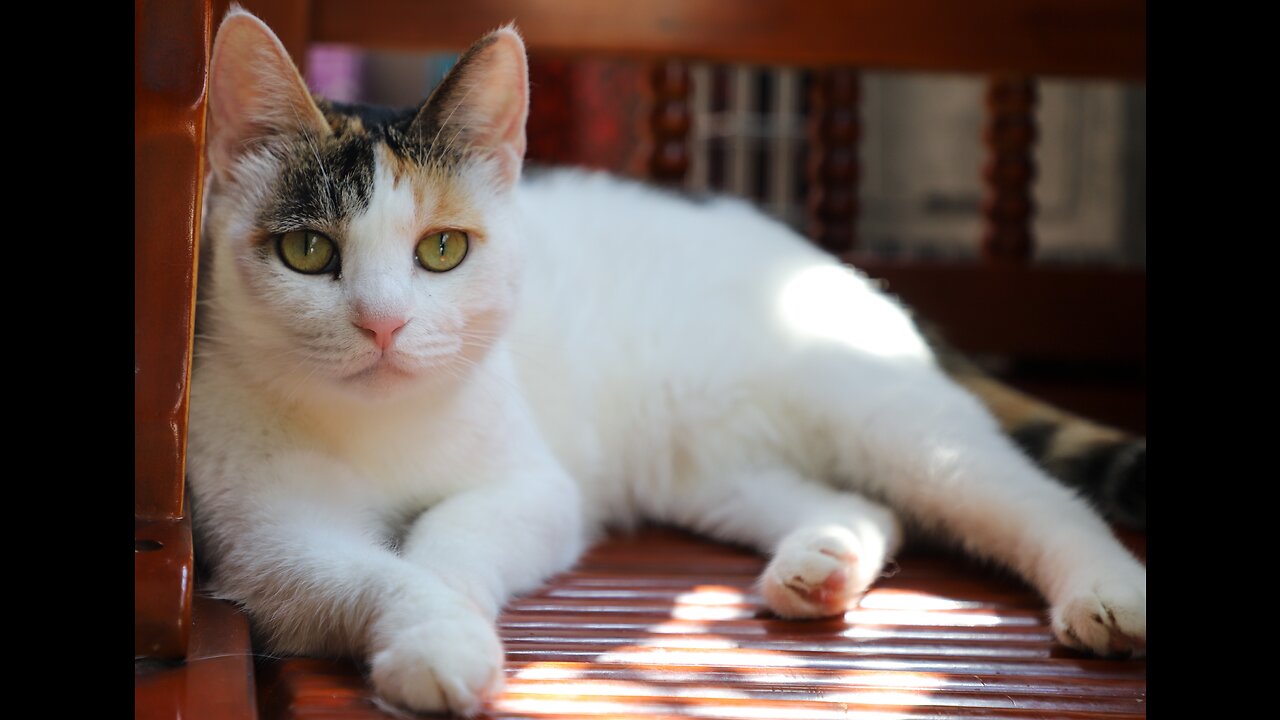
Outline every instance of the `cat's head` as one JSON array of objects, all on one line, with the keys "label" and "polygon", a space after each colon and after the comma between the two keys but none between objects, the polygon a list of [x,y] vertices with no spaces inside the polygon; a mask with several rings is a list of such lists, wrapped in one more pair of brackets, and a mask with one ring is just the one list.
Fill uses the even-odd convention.
[{"label": "cat's head", "polygon": [[201,330],[208,354],[229,359],[254,378],[293,394],[339,391],[358,397],[387,397],[408,389],[461,381],[500,336],[514,307],[519,283],[520,245],[512,191],[518,180],[525,148],[528,84],[524,44],[513,28],[500,28],[472,46],[422,106],[402,111],[346,106],[313,98],[277,37],[257,17],[235,9],[224,20],[215,39],[210,66],[204,254]]}]

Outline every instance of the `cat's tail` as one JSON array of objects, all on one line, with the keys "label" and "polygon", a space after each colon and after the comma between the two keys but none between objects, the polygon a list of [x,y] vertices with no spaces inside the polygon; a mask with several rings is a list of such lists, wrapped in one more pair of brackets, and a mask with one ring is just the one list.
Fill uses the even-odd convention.
[{"label": "cat's tail", "polygon": [[1034,460],[1051,475],[1076,490],[1111,522],[1137,529],[1146,528],[1146,440],[1117,429],[1105,426],[1056,407],[999,382],[948,348],[938,354],[943,366],[951,377],[973,393],[995,416],[1006,433]]}]

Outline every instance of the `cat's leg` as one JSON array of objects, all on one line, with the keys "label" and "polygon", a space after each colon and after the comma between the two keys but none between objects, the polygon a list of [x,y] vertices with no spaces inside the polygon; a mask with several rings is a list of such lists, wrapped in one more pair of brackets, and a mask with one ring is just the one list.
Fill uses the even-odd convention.
[{"label": "cat's leg", "polygon": [[[229,506],[213,496],[198,506],[203,550],[217,559],[213,586],[218,595],[245,605],[269,652],[289,654],[350,655],[372,663],[376,693],[395,703],[418,710],[450,710],[468,714],[476,712],[480,700],[501,688],[503,652],[490,618],[474,609],[470,600],[428,570],[400,557],[390,546],[385,531],[355,505],[342,502],[338,497],[320,499],[295,492],[256,492]],[[334,473],[333,463],[313,462],[294,463],[280,457],[264,473],[269,477],[281,471],[321,487]],[[416,665],[414,676],[377,674],[387,667],[386,657],[408,646],[429,666]],[[333,483],[333,487],[351,487],[352,478]]]},{"label": "cat's leg", "polygon": [[953,539],[973,554],[995,560],[1015,570],[1034,585],[1050,603],[1053,629],[1063,643],[1102,655],[1145,652],[1145,568],[1114,537],[1105,522],[1075,494],[1045,474],[1011,443],[978,401],[934,371],[906,367],[898,382],[882,384],[883,391],[863,388],[856,398],[825,390],[812,396],[837,436],[846,433],[836,444],[839,462],[848,476],[861,478],[862,486],[923,528]]},{"label": "cat's leg", "polygon": [[[558,464],[548,458],[521,463],[507,474],[450,497],[421,515],[411,526],[401,545],[402,558],[450,586],[466,603],[449,615],[420,617],[373,660],[373,682],[387,697],[414,708],[474,709],[483,698],[497,692],[501,685],[477,682],[495,672],[501,678],[502,655],[488,650],[497,647],[495,621],[500,608],[512,595],[534,589],[550,575],[568,568],[580,556],[584,545],[581,510],[577,487]],[[469,667],[460,661],[459,652],[471,641],[453,626],[465,614],[475,639],[487,652]]]},{"label": "cat's leg", "polygon": [[237,488],[212,478],[202,481],[197,513],[202,551],[215,559],[215,587],[219,595],[245,605],[272,653],[351,655],[367,660],[376,695],[396,705],[419,711],[450,711],[470,715],[502,687],[503,652],[493,619],[505,597],[570,564],[581,549],[580,513],[575,486],[553,462],[540,473],[527,471],[487,483],[477,480],[475,489],[456,494],[422,517],[396,552],[374,509],[362,506],[367,481],[327,458],[282,452],[249,468],[229,467]]},{"label": "cat's leg", "polygon": [[720,539],[749,544],[772,556],[759,581],[760,592],[771,610],[786,618],[809,618],[836,615],[851,607],[880,575],[885,564],[899,548],[902,535],[896,515],[886,507],[849,491],[839,490],[809,479],[782,463],[733,473],[718,473],[718,479],[699,483],[700,490],[686,501],[682,512],[673,513],[682,524]]}]

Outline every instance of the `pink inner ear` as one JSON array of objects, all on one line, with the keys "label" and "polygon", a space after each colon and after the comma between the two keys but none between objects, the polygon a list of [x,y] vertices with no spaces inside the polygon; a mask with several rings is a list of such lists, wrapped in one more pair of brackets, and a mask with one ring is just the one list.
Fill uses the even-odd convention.
[{"label": "pink inner ear", "polygon": [[302,130],[325,136],[330,132],[327,122],[311,97],[298,71],[274,33],[258,19],[244,12],[233,13],[224,20],[214,44],[210,73],[210,98],[209,159],[216,173],[229,170],[237,155],[255,139],[283,132]]},{"label": "pink inner ear", "polygon": [[503,29],[496,32],[494,40],[477,55],[469,59],[464,69],[471,88],[461,100],[462,105],[448,123],[469,129],[471,144],[479,150],[487,151],[499,161],[502,180],[511,184],[517,179],[526,149],[526,125],[528,109],[528,75],[523,42],[513,30]]},{"label": "pink inner ear", "polygon": [[517,97],[507,101],[513,105],[522,108],[519,112],[510,113],[505,126],[500,128],[498,132],[501,142],[509,147],[515,155],[517,161],[522,160],[526,150],[526,131],[528,98],[527,97],[527,79],[525,79],[525,87],[521,88],[522,92]]},{"label": "pink inner ear", "polygon": [[525,129],[528,111],[528,75],[526,55],[523,43],[513,31],[505,30],[501,34],[495,50],[508,55],[497,69],[500,80],[507,84],[508,93],[504,93],[503,104],[499,111],[505,122],[499,123],[501,137],[504,144],[510,145],[519,158],[523,158],[526,142]]}]

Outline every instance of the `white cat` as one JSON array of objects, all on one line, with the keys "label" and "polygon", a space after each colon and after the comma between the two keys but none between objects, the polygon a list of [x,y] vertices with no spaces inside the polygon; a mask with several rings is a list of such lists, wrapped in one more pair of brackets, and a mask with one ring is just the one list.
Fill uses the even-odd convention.
[{"label": "white cat", "polygon": [[245,605],[271,652],[353,654],[368,661],[375,692],[399,706],[472,713],[501,687],[503,654],[493,621],[505,601],[569,567],[601,529],[650,517],[753,546],[773,557],[759,583],[774,612],[799,618],[838,614],[857,600],[901,543],[900,519],[1014,569],[1044,593],[1060,640],[1097,653],[1142,652],[1145,644],[1145,571],[1087,505],[1041,471],[1010,442],[980,403],[945,375],[906,312],[856,273],[739,201],[699,203],[605,176],[563,170],[520,180],[529,89],[523,43],[512,28],[499,29],[470,49],[422,109],[398,114],[313,101],[276,37],[256,17],[233,9],[217,34],[211,68],[207,194],[200,285],[200,340],[192,388],[188,470],[200,553],[213,565],[216,592]]}]

